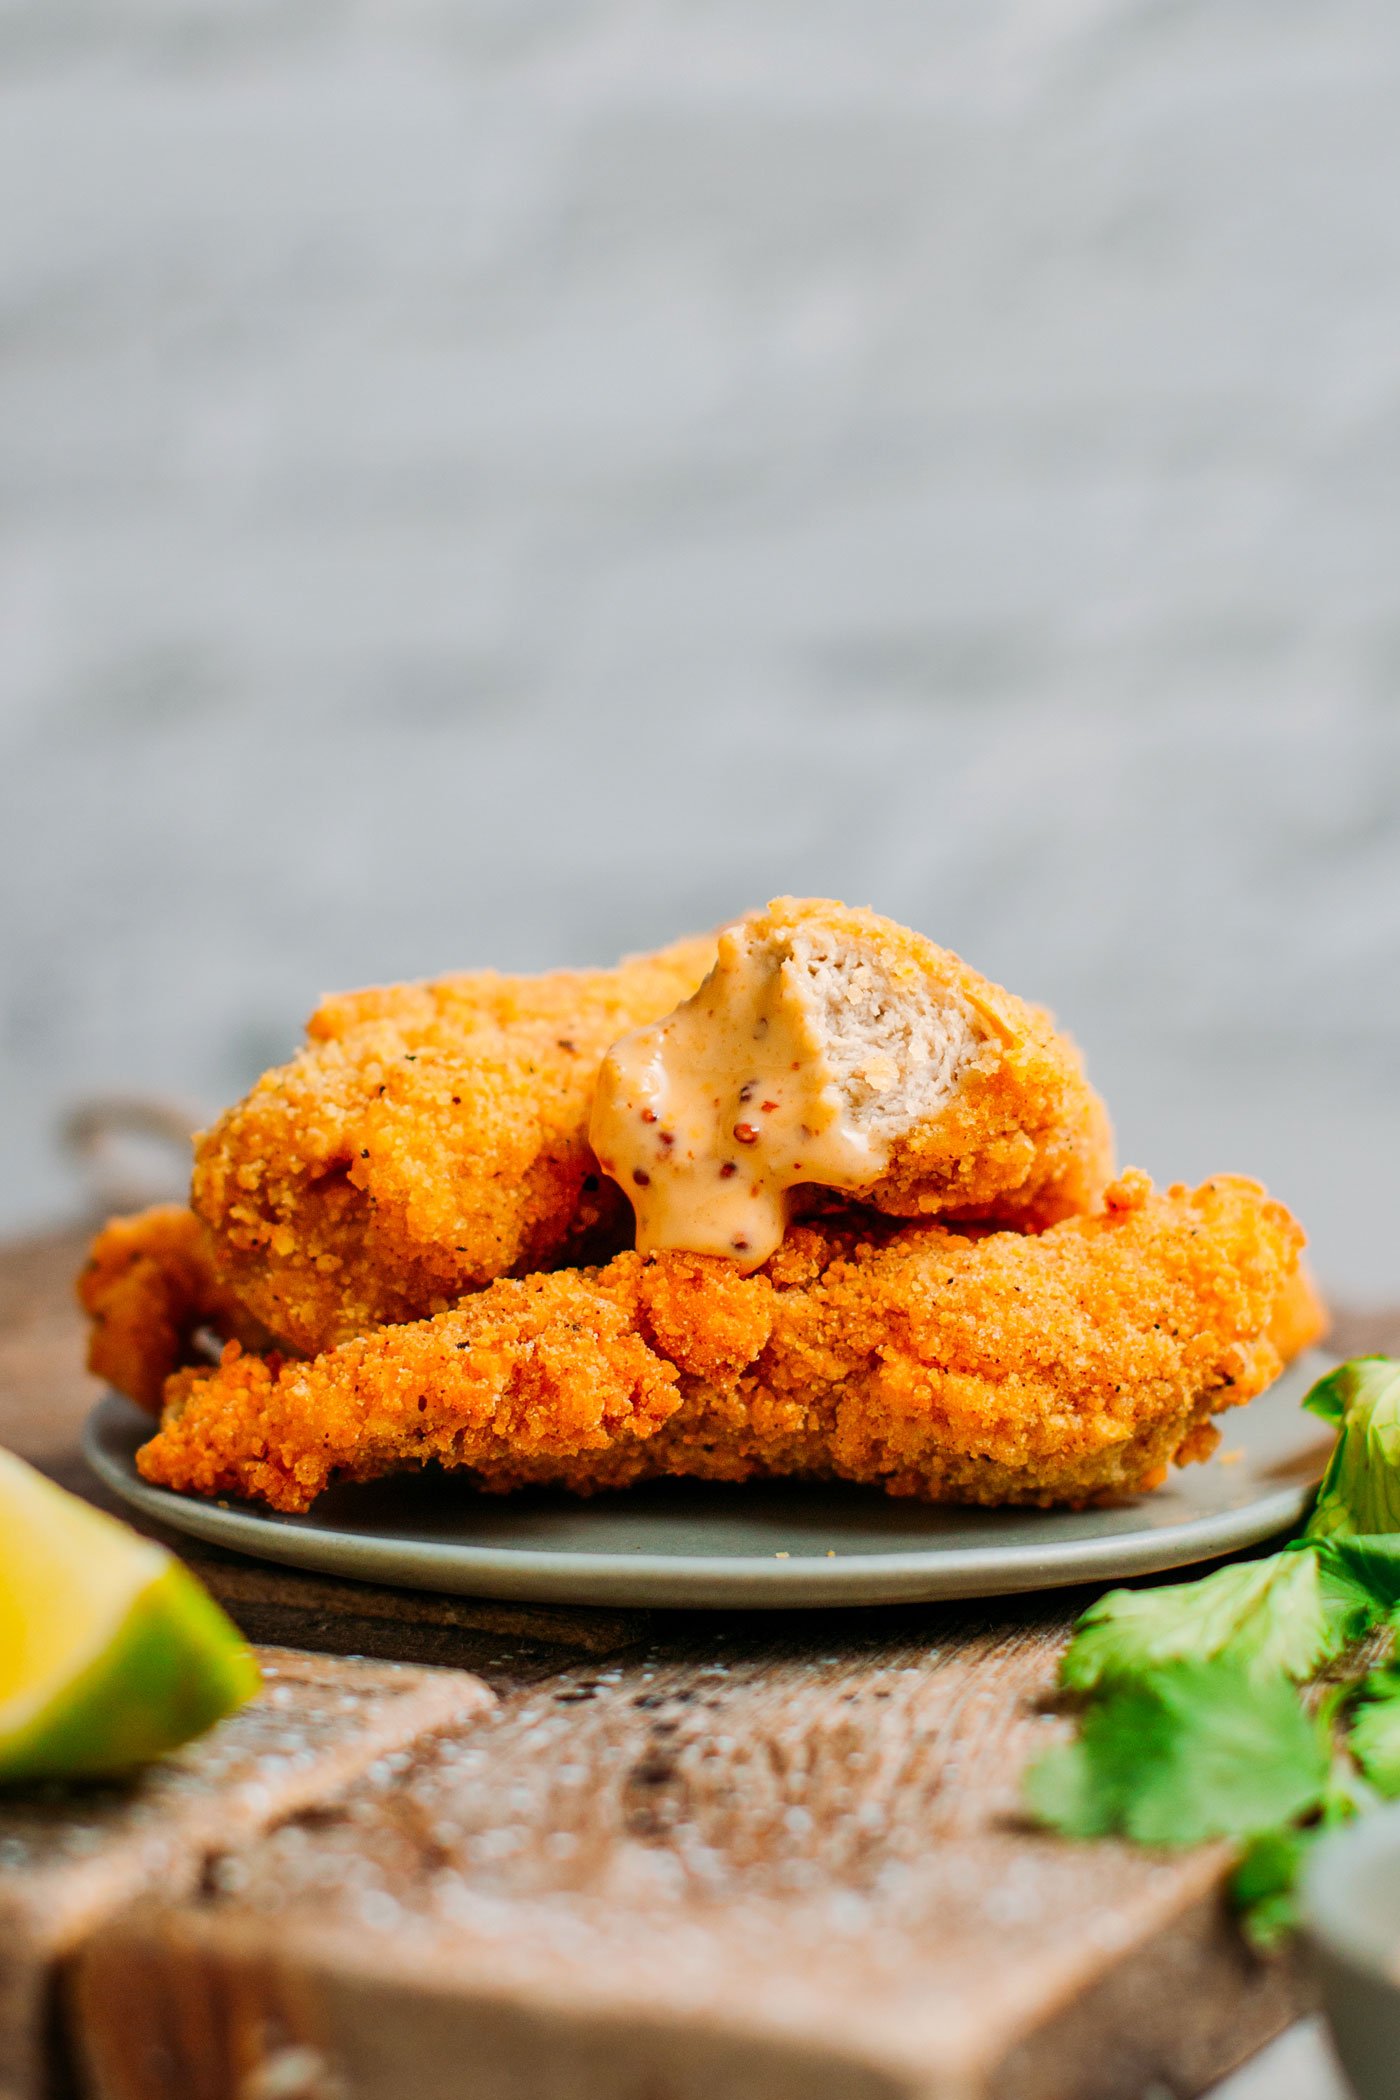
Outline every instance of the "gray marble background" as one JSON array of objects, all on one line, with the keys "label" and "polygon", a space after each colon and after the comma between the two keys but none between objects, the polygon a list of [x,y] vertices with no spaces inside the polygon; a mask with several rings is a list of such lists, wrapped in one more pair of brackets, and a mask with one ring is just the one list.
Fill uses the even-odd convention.
[{"label": "gray marble background", "polygon": [[1167,1177],[1233,1167],[1266,1176],[1309,1222],[1324,1279],[1353,1299],[1400,1293],[1400,12],[1379,0],[656,0],[0,0],[0,1147],[0,1227],[19,1229],[74,1202],[53,1122],[75,1096],[121,1085],[217,1104],[282,1053],[323,987],[486,961],[524,967],[608,957],[787,889],[835,892],[906,917],[1058,1011],[1085,1044],[1132,1157]]}]

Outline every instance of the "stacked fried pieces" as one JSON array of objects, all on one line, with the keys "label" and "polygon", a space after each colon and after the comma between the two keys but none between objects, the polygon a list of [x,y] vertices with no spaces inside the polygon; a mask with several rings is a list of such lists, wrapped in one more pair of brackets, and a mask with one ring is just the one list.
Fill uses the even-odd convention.
[{"label": "stacked fried pieces", "polygon": [[[1115,1175],[1108,1121],[1073,1048],[1045,1014],[979,977],[955,956],[871,913],[786,898],[730,928],[606,971],[514,979],[483,972],[335,998],[313,1015],[306,1047],[198,1139],[191,1202],[108,1225],[80,1281],[94,1370],[161,1418],[137,1462],[153,1483],[303,1512],[328,1484],[441,1462],[493,1490],[552,1481],[584,1493],[657,1475],[841,1477],[932,1500],[1053,1506],[1146,1487],[1214,1447],[1213,1414],[1256,1396],[1324,1324],[1300,1264],[1301,1229],[1256,1183],[1232,1176],[1160,1193],[1137,1171]],[[694,1250],[682,1201],[670,1204],[671,1239],[636,1252],[630,1196],[654,1195],[685,1152],[681,1190],[764,1204],[783,1221],[762,1260]],[[703,1123],[668,1114],[698,1093],[675,1061],[699,1046]],[[780,1174],[780,1125],[802,1152]],[[825,1182],[811,1162],[840,1159]]]}]

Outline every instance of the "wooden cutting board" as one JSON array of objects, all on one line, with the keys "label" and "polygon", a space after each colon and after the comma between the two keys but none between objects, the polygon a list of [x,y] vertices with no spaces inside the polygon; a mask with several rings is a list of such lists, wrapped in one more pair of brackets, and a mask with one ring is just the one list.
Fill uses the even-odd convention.
[{"label": "wooden cutting board", "polygon": [[[1049,1703],[1057,1657],[1083,1593],[972,1610],[935,1607],[774,1616],[544,1610],[432,1597],[277,1570],[171,1539],[251,1635],[332,1660],[278,1654],[261,1704],[115,1800],[65,1792],[0,1799],[0,2097],[85,2092],[106,2100],[711,2100],[1100,2100],[1197,2092],[1277,2032],[1301,2002],[1293,1969],[1247,1955],[1221,1906],[1222,1850],[1158,1857],[1115,1845],[1069,1846],[1026,1829],[1016,1811],[1020,1768],[1064,1726]],[[0,1439],[97,1501],[75,1443],[92,1396],[68,1292],[81,1241],[67,1233],[0,1254]],[[1342,1334],[1347,1349],[1400,1338],[1395,1320]]]}]

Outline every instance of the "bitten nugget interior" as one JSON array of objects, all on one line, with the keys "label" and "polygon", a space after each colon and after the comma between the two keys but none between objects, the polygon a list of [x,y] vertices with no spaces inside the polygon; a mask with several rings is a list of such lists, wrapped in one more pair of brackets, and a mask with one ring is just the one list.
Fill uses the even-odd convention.
[{"label": "bitten nugget interior", "polygon": [[723,1254],[753,1268],[777,1250],[789,1220],[791,1191],[812,1185],[844,1191],[898,1217],[991,1218],[1033,1227],[1094,1207],[1113,1170],[1108,1116],[1085,1080],[1078,1052],[1046,1015],[978,975],[952,953],[883,917],[820,900],[782,899],[719,934],[717,960],[698,991],[675,1012],[615,1043],[604,1060],[594,1097],[590,1134],[601,1163],[626,1191],[637,1215],[637,1246]]},{"label": "bitten nugget interior", "polygon": [[328,1484],[437,1462],[494,1491],[545,1480],[585,1493],[656,1475],[841,1477],[932,1500],[1050,1505],[1150,1486],[1215,1443],[1210,1416],[1256,1395],[1324,1322],[1300,1263],[1301,1229],[1257,1184],[1231,1175],[1158,1194],[1140,1173],[1114,1174],[1108,1116],[1053,1021],[906,928],[825,900],[782,899],[727,929],[603,971],[511,980],[487,972],[346,995],[317,1010],[306,1046],[197,1142],[192,1212],[163,1210],[105,1228],[80,1288],[93,1322],[92,1366],[162,1417],[137,1460],[146,1478],[191,1493],[244,1496],[303,1511]]}]

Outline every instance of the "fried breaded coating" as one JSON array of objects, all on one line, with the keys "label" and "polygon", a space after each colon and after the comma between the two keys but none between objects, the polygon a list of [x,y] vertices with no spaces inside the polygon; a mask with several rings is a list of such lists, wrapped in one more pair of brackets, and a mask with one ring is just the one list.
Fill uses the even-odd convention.
[{"label": "fried breaded coating", "polygon": [[1103,1104],[1087,1083],[1078,1051],[1046,1013],[987,980],[945,948],[874,912],[820,899],[781,898],[720,932],[714,969],[683,1007],[615,1044],[602,1065],[590,1126],[595,1151],[635,1206],[638,1247],[724,1254],[755,1268],[777,1248],[794,1209],[789,1196],[807,1185],[835,1188],[896,1217],[990,1218],[1032,1230],[1096,1207],[1113,1172],[1111,1131]]},{"label": "fried breaded coating", "polygon": [[235,1338],[249,1349],[264,1350],[272,1344],[266,1329],[251,1316],[218,1274],[209,1234],[200,1220],[184,1205],[159,1205],[129,1217],[113,1219],[97,1235],[77,1284],[78,1300],[90,1318],[88,1369],[153,1413],[159,1412],[164,1382],[180,1367],[209,1358],[197,1345],[205,1329],[220,1341]]},{"label": "fried breaded coating", "polygon": [[933,1501],[1055,1505],[1155,1484],[1170,1461],[1204,1457],[1216,1440],[1209,1417],[1258,1393],[1282,1368],[1270,1329],[1295,1276],[1302,1232],[1256,1183],[1228,1176],[1155,1195],[1146,1176],[1131,1172],[1108,1190],[1103,1215],[1067,1219],[1038,1235],[848,1221],[796,1227],[766,1268],[748,1276],[714,1256],[623,1254],[602,1268],[501,1281],[438,1317],[353,1340],[309,1363],[265,1361],[230,1346],[218,1371],[182,1373],[170,1382],[160,1431],[137,1455],[145,1478],[179,1490],[259,1498],[280,1511],[304,1511],[332,1479],[363,1479],[437,1459],[496,1489],[549,1480],[585,1492],[659,1474],[842,1477]]},{"label": "fried breaded coating", "polygon": [[311,1018],[306,1047],[288,1064],[270,1072],[197,1143],[191,1200],[215,1237],[221,1265],[245,1304],[283,1342],[309,1354],[382,1323],[419,1319],[502,1275],[544,1268],[558,1261],[602,1259],[629,1238],[625,1205],[597,1170],[585,1136],[590,1098],[603,1052],[619,1034],[665,1012],[698,984],[714,955],[713,939],[698,937],[610,969],[515,978],[482,971],[329,998]]},{"label": "fried breaded coating", "polygon": [[1330,1315],[1307,1265],[1301,1262],[1280,1299],[1270,1330],[1270,1338],[1285,1365],[1326,1338],[1331,1325]]}]

